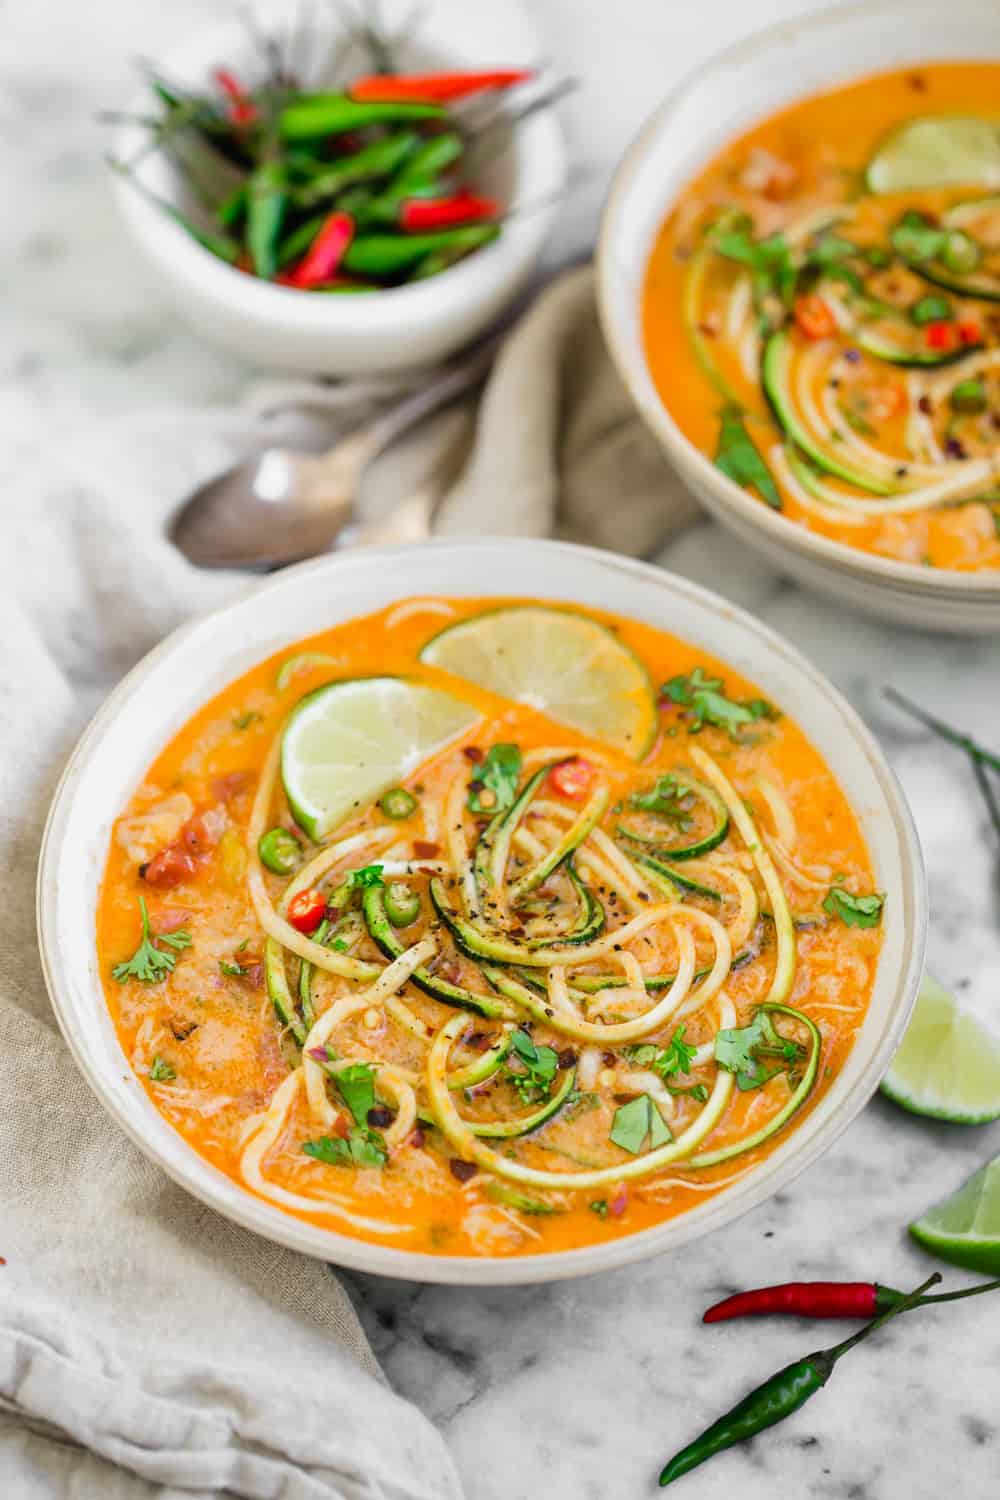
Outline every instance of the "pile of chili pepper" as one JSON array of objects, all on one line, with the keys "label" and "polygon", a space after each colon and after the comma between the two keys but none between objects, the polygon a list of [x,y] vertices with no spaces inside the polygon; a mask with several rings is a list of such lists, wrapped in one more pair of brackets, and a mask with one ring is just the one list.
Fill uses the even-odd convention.
[{"label": "pile of chili pepper", "polygon": [[826,1384],[840,1358],[896,1316],[917,1307],[960,1300],[1000,1288],[1000,1279],[956,1291],[929,1295],[929,1289],[943,1279],[936,1272],[909,1294],[874,1282],[794,1282],[736,1294],[707,1309],[702,1321],[713,1323],[741,1317],[780,1314],[822,1319],[841,1318],[870,1318],[864,1327],[835,1346],[813,1352],[783,1368],[749,1393],[693,1441],[676,1453],[660,1472],[659,1485],[666,1486],[729,1447],[747,1440],[793,1414]]},{"label": "pile of chili pepper", "polygon": [[[136,117],[149,130],[149,149],[168,151],[203,210],[198,222],[161,199],[161,206],[207,250],[241,271],[288,287],[327,293],[355,293],[390,287],[438,274],[500,236],[502,211],[496,199],[478,193],[463,180],[462,169],[473,134],[466,118],[454,108],[469,99],[496,98],[536,76],[527,69],[417,74],[391,72],[384,44],[370,45],[376,72],[353,79],[335,92],[306,91],[271,42],[264,43],[273,63],[264,82],[254,83],[221,66],[215,70],[212,90],[197,93],[145,68],[158,113]],[[529,98],[521,111],[496,110],[493,124],[507,124],[553,101],[559,90]],[[127,163],[115,161],[113,167],[130,175],[138,190],[150,195]]]}]

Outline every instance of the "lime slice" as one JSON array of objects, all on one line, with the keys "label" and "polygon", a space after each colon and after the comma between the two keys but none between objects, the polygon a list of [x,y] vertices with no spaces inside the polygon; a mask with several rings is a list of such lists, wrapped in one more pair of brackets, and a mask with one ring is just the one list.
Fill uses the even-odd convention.
[{"label": "lime slice", "polygon": [[284,731],[280,766],[286,794],[297,823],[315,840],[323,839],[338,823],[408,776],[416,767],[466,731],[480,716],[471,706],[445,692],[390,676],[332,682],[304,698],[295,708]]},{"label": "lime slice", "polygon": [[866,168],[866,182],[870,191],[881,194],[915,189],[960,185],[1000,189],[1000,121],[977,116],[944,115],[919,117],[901,126],[886,138]]},{"label": "lime slice", "polygon": [[949,1262],[975,1270],[1000,1276],[1000,1157],[996,1157],[973,1175],[957,1192],[933,1207],[920,1219],[909,1226],[911,1235],[930,1252]]},{"label": "lime slice", "polygon": [[1000,1040],[967,1013],[963,1013],[953,995],[925,973],[912,1019],[881,1089],[894,1102],[913,1113],[960,1124],[982,1124],[1000,1117]]},{"label": "lime slice", "polygon": [[606,627],[582,614],[541,606],[516,606],[483,613],[442,630],[421,650],[422,661],[462,677],[495,694],[534,707],[561,723],[605,742],[637,760],[651,745],[656,731],[656,706],[647,672],[637,657]]}]

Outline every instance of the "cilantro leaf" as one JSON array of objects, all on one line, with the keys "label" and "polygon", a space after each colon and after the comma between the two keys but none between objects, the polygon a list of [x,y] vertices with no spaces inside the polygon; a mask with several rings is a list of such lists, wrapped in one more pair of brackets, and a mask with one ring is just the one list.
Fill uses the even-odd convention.
[{"label": "cilantro leaf", "polygon": [[910,319],[919,327],[938,321],[950,321],[954,316],[954,308],[948,299],[939,294],[929,294],[920,298],[909,310]]},{"label": "cilantro leaf", "polygon": [[376,1105],[375,1084],[375,1066],[363,1063],[356,1063],[338,1070],[334,1077],[334,1083],[342,1099],[358,1126],[366,1126],[368,1113]]},{"label": "cilantro leaf", "polygon": [[672,775],[666,774],[658,777],[653,787],[645,791],[633,792],[629,799],[630,806],[638,810],[648,812],[672,822],[682,831],[690,827],[691,821],[687,814],[693,802],[690,793],[678,783]]},{"label": "cilantro leaf", "polygon": [[905,260],[923,262],[936,259],[944,247],[947,237],[947,233],[933,224],[920,211],[908,210],[890,232],[890,244]]},{"label": "cilantro leaf", "polygon": [[632,1155],[639,1155],[648,1137],[650,1149],[655,1149],[673,1139],[672,1133],[649,1094],[642,1094],[616,1110],[609,1135],[611,1141]]},{"label": "cilantro leaf", "polygon": [[832,886],[822,905],[824,909],[829,915],[839,917],[848,927],[871,928],[879,924],[885,899],[883,895],[873,893],[856,896],[840,886]]},{"label": "cilantro leaf", "polygon": [[516,799],[522,760],[520,748],[516,744],[500,743],[490,747],[483,760],[474,767],[471,773],[467,805],[470,811],[492,815],[511,807]]},{"label": "cilantro leaf", "polygon": [[385,1165],[388,1155],[384,1140],[379,1133],[365,1126],[354,1126],[350,1130],[347,1138],[325,1136],[303,1143],[302,1152],[314,1159],[330,1165],[343,1165],[381,1167]]},{"label": "cilantro leaf", "polygon": [[745,703],[731,699],[725,694],[723,679],[707,677],[700,666],[687,675],[677,675],[664,684],[662,691],[671,701],[691,710],[689,725],[690,732],[699,732],[706,723],[729,732],[731,738],[738,739],[737,730],[742,726],[763,718],[774,720],[780,717],[779,711],[765,700],[755,699]]},{"label": "cilantro leaf", "polygon": [[507,1066],[505,1076],[527,1104],[549,1096],[559,1064],[558,1052],[546,1045],[537,1046],[528,1033],[522,1030],[517,1030],[511,1034],[511,1051],[522,1066],[518,1071]]},{"label": "cilantro leaf", "polygon": [[[757,1088],[794,1064],[802,1057],[804,1050],[798,1043],[783,1037],[778,1033],[767,1011],[760,1009],[747,1027],[719,1030],[715,1040],[715,1058],[719,1065],[736,1074],[737,1087],[742,1091]],[[764,1058],[776,1059],[776,1066],[769,1068],[762,1062]]]},{"label": "cilantro leaf", "polygon": [[804,269],[815,272],[828,279],[842,282],[859,294],[863,289],[863,282],[861,277],[848,262],[862,253],[858,246],[832,232],[828,232],[820,235],[806,251]]},{"label": "cilantro leaf", "polygon": [[330,905],[338,912],[351,903],[352,896],[357,891],[384,885],[382,864],[373,864],[349,871],[333,892],[330,899]]},{"label": "cilantro leaf", "polygon": [[163,1083],[173,1081],[176,1077],[176,1071],[172,1065],[157,1053],[152,1060],[148,1075],[151,1081]]},{"label": "cilantro leaf", "polygon": [[241,977],[245,975],[246,971],[243,965],[236,962],[224,960],[220,960],[219,963],[220,972],[227,977]]},{"label": "cilantro leaf", "polygon": [[[183,930],[161,935],[151,933],[147,909],[144,897],[140,895],[138,902],[140,911],[142,936],[139,946],[131,958],[116,965],[112,971],[114,979],[122,985],[133,978],[143,983],[150,984],[160,981],[173,971],[176,963],[176,953],[189,947],[192,942],[190,933]],[[165,944],[169,952],[157,947],[157,943]]]},{"label": "cilantro leaf", "polygon": [[683,1022],[676,1029],[667,1047],[661,1050],[654,1044],[648,1043],[626,1048],[626,1055],[639,1066],[650,1068],[665,1080],[675,1073],[688,1073],[698,1049],[689,1045],[683,1039],[685,1027]]},{"label": "cilantro leaf", "polygon": [[782,500],[771,472],[747,431],[743,417],[735,407],[726,407],[722,413],[718,443],[713,461],[718,469],[737,484],[745,488],[753,487],[771,508],[782,510]]},{"label": "cilantro leaf", "polygon": [[[728,214],[709,233],[710,242],[718,253],[750,268],[755,303],[760,310],[768,297],[775,298],[787,306],[794,292],[797,274],[791,248],[783,234],[777,233],[758,240],[752,234],[752,220],[746,214]],[[771,327],[774,319],[765,311],[765,322]]]}]

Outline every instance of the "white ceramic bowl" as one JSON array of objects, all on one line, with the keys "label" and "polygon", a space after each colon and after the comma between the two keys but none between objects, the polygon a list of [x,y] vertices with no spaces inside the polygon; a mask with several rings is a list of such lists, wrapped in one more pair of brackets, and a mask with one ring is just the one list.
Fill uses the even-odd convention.
[{"label": "white ceramic bowl", "polygon": [[727,478],[688,441],[662,403],[644,357],[640,316],[641,293],[651,246],[673,201],[691,177],[733,137],[794,100],[874,72],[932,60],[1000,58],[1000,4],[988,0],[869,0],[773,27],[717,56],[688,78],[648,121],[618,167],[605,210],[598,249],[598,281],[602,320],[613,356],[640,410],[685,482],[714,516],[785,573],[839,602],[904,625],[962,633],[1000,633],[1000,573],[967,574],[928,569],[867,554],[789,522]]},{"label": "white ceramic bowl", "polygon": [[[510,148],[484,165],[476,184],[512,211],[498,240],[438,277],[361,298],[309,295],[262,281],[232,269],[201,246],[125,178],[116,175],[113,186],[125,223],[179,314],[207,338],[253,364],[303,374],[351,375],[397,372],[445,357],[491,326],[529,281],[554,220],[565,177],[565,147],[553,111],[533,115],[513,129]],[[479,68],[536,63],[541,51],[534,27],[514,0],[484,0],[472,7],[463,0],[435,0],[403,59],[408,68]],[[157,60],[167,77],[201,88],[210,86],[212,70],[223,62],[245,78],[253,80],[261,66],[244,24],[234,15]],[[180,176],[164,154],[146,155],[138,170],[139,180],[154,194],[197,216]],[[145,130],[129,125],[117,133],[112,154],[130,161],[147,139]],[[390,34],[414,8],[404,0],[385,0],[379,11]],[[288,30],[288,7],[274,19],[282,35]],[[338,25],[335,7],[320,12],[334,28]],[[149,110],[148,95],[133,102],[141,110]],[[262,12],[259,25],[266,30],[270,19]]]},{"label": "white ceramic bowl", "polygon": [[[802,656],[751,617],[694,584],[652,567],[581,547],[549,542],[459,541],[348,553],[286,570],[233,605],[183,627],[140,663],[111,696],[82,738],[63,776],[50,811],[40,863],[38,895],[39,940],[48,987],[62,1030],[87,1081],[119,1125],[180,1184],[223,1214],[275,1241],[344,1266],[422,1281],[495,1284],[539,1281],[598,1271],[685,1245],[763,1202],[827,1149],[870,1098],[901,1039],[921,975],[926,929],[926,898],[920,849],[902,793],[872,736],[846,702]],[[414,594],[536,596],[610,609],[675,633],[728,661],[811,732],[848,797],[868,842],[878,887],[886,893],[883,946],[871,1006],[845,1067],[823,1099],[762,1164],[730,1188],[679,1218],[630,1236],[568,1252],[504,1259],[434,1256],[364,1243],[295,1219],[240,1188],[194,1151],[156,1110],[122,1052],[102,993],[95,952],[96,903],[113,821],[162,746],[204,702],[256,662],[318,630]]]}]

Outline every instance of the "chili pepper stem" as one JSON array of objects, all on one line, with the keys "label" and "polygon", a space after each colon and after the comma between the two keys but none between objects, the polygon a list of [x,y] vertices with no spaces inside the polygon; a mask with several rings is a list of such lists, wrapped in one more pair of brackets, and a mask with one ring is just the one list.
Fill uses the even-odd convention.
[{"label": "chili pepper stem", "polygon": [[913,1291],[905,1296],[855,1333],[830,1349],[818,1352],[813,1358],[824,1358],[829,1361],[831,1371],[840,1358],[859,1343],[863,1341],[889,1321],[898,1315],[920,1304],[921,1299],[931,1286],[939,1284],[942,1279],[941,1273],[935,1272]]},{"label": "chili pepper stem", "polygon": [[887,699],[941,737],[965,751],[975,762],[989,766],[996,771],[1000,771],[1000,757],[988,751],[971,737],[932,716],[892,687],[885,687],[882,692]]},{"label": "chili pepper stem", "polygon": [[[1000,1288],[1000,1278],[975,1285],[975,1286],[948,1292],[921,1296],[912,1306],[925,1306],[961,1300]],[[907,1300],[904,1294],[891,1288],[879,1286],[878,1291],[901,1300]]]}]

